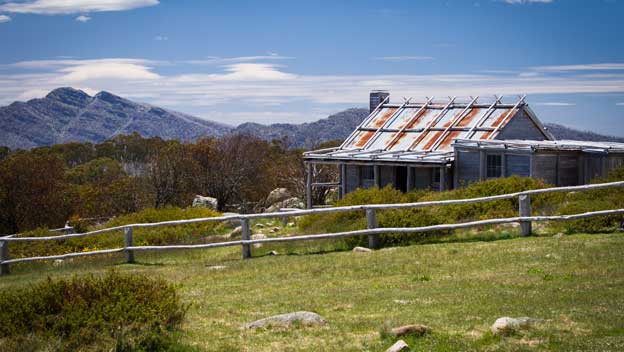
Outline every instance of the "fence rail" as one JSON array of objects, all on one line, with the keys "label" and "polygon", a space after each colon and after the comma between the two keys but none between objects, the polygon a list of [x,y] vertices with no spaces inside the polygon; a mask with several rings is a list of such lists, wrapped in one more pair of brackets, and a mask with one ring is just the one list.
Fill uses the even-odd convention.
[{"label": "fence rail", "polygon": [[[415,233],[442,230],[450,230],[487,225],[510,223],[520,223],[522,236],[531,235],[531,222],[569,220],[598,216],[623,215],[624,209],[603,210],[569,215],[531,216],[530,195],[558,192],[572,192],[624,186],[624,181],[589,185],[538,189],[493,196],[465,199],[393,204],[373,204],[302,210],[289,210],[271,213],[241,214],[206,218],[166,221],[154,223],[141,223],[124,225],[81,233],[67,233],[63,235],[38,237],[0,237],[0,275],[10,274],[10,264],[34,261],[64,259],[85,256],[124,252],[128,263],[134,262],[134,252],[140,251],[176,250],[183,249],[202,249],[232,246],[242,246],[242,256],[244,260],[252,257],[251,249],[253,244],[338,238],[354,236],[368,236],[369,247],[377,249],[379,242],[378,235],[390,233]],[[515,198],[519,199],[519,217],[501,218],[451,224],[445,224],[408,228],[377,228],[376,210],[387,210],[476,203]],[[334,213],[349,211],[366,211],[367,229],[343,232],[260,239],[251,239],[250,220],[261,218],[284,218],[304,215]],[[209,222],[241,221],[242,240],[191,245],[133,246],[133,229],[180,225]],[[9,242],[24,242],[58,240],[83,237],[120,230],[124,231],[124,247],[120,248],[47,256],[10,259]]]}]

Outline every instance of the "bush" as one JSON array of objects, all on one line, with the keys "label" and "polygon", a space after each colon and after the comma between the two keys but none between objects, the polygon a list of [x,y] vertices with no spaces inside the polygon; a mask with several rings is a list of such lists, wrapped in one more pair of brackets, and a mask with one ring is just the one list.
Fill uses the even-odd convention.
[{"label": "bush", "polygon": [[[568,194],[558,211],[560,215],[576,214],[593,211],[624,208],[624,189],[621,187],[577,192]],[[567,233],[594,233],[607,231],[611,231],[621,226],[623,219],[622,215],[613,215],[607,216],[593,217],[575,220],[560,222],[557,226]],[[624,166],[611,171],[606,178],[596,180],[591,183],[602,183],[620,181],[624,180]]]},{"label": "bush", "polygon": [[[389,186],[382,188],[359,189],[346,195],[343,199],[337,202],[335,206],[343,206],[367,204],[402,203],[483,197],[549,187],[549,185],[540,180],[514,176],[506,178],[494,179],[476,183],[464,188],[443,192],[425,191],[421,190],[403,193]],[[514,199],[468,204],[395,210],[377,211],[378,227],[417,227],[448,223],[464,222],[482,219],[518,216],[518,199]],[[340,232],[366,228],[366,219],[363,210],[343,213],[315,215],[304,218],[299,224],[306,233]],[[397,245],[418,242],[431,237],[449,234],[449,230],[415,234],[390,234],[380,236],[381,245]],[[532,206],[535,213],[551,211],[563,198],[563,194],[551,193],[532,197]],[[344,240],[351,245],[366,245],[366,237],[352,237]]]},{"label": "bush", "polygon": [[92,275],[80,278],[53,280],[49,278],[45,282],[18,290],[1,292],[0,299],[0,344],[16,350],[24,349],[61,351],[78,349],[83,350],[109,351],[114,349],[129,351],[154,351],[170,349],[177,344],[175,334],[183,320],[187,309],[182,303],[174,287],[166,282],[141,275],[122,274],[112,271],[103,276]]},{"label": "bush", "polygon": [[[117,231],[90,236],[64,240],[27,242],[15,242],[11,244],[11,255],[16,258],[47,255],[61,254],[122,247],[124,242],[121,231]],[[139,228],[134,230],[134,239],[135,245],[150,245],[187,244],[201,242],[211,235],[216,234],[218,230],[217,223],[198,223],[194,224],[149,228]],[[201,208],[185,208],[167,207],[160,209],[148,209],[115,218],[98,227],[103,228],[113,227],[139,223],[149,223],[174,220],[210,217],[221,215],[211,209]],[[45,229],[41,228],[24,234],[21,236],[35,237],[48,236],[52,235]],[[93,230],[96,228],[90,228],[86,230]]]}]

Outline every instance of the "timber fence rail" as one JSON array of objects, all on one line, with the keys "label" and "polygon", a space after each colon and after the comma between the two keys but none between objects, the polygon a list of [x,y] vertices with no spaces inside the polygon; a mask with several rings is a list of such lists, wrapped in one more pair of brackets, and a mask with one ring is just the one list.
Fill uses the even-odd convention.
[{"label": "timber fence rail", "polygon": [[[232,246],[241,246],[243,259],[252,258],[251,248],[254,244],[340,238],[354,236],[368,236],[369,247],[377,248],[379,244],[379,235],[390,233],[416,233],[440,230],[450,230],[480,226],[510,223],[520,223],[522,236],[531,235],[531,222],[567,220],[571,220],[599,216],[624,215],[624,209],[603,210],[567,215],[531,216],[530,196],[534,195],[557,192],[573,192],[618,187],[624,186],[624,181],[607,183],[565,187],[545,188],[485,197],[464,199],[392,204],[373,204],[300,210],[289,209],[285,211],[269,213],[242,214],[214,217],[146,223],[129,224],[81,233],[68,233],[61,235],[37,237],[17,237],[13,235],[0,238],[0,275],[10,274],[10,264],[44,260],[52,260],[103,254],[125,253],[126,262],[133,264],[135,251],[148,251],[194,249],[202,249]],[[517,198],[519,202],[519,217],[499,218],[460,223],[407,228],[381,228],[377,227],[376,211],[398,209],[477,203]],[[251,239],[250,220],[262,218],[285,218],[297,216],[343,212],[350,211],[366,211],[367,229],[342,232],[261,239]],[[242,239],[238,240],[203,244],[148,246],[133,246],[133,229],[138,228],[147,228],[211,222],[236,221],[241,221]],[[10,242],[53,241],[90,236],[114,231],[123,231],[124,247],[118,248],[57,255],[10,259],[9,247]]]}]

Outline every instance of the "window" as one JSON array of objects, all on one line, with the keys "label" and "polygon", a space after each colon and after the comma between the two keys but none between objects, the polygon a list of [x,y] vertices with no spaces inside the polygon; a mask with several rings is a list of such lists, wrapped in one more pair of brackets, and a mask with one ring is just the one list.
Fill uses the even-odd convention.
[{"label": "window", "polygon": [[502,155],[486,155],[486,174],[487,178],[497,178],[502,176]]},{"label": "window", "polygon": [[360,186],[363,188],[370,188],[374,186],[375,185],[374,174],[374,166],[361,166],[360,169],[360,181],[361,179]]}]

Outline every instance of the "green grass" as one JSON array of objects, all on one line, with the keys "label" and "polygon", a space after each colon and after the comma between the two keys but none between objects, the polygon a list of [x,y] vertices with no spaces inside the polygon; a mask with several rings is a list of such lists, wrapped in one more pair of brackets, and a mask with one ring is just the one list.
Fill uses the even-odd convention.
[{"label": "green grass", "polygon": [[[413,323],[429,324],[434,333],[423,337],[409,337],[405,340],[417,351],[489,350],[493,351],[574,350],[624,351],[624,234],[614,234],[572,235],[558,239],[550,237],[508,238],[504,236],[489,236],[487,241],[444,242],[384,249],[364,254],[347,251],[312,254],[323,251],[322,242],[311,242],[290,248],[284,245],[253,250],[257,256],[273,249],[292,255],[264,256],[242,261],[239,247],[205,250],[136,254],[139,264],[125,265],[121,255],[81,259],[55,267],[52,263],[26,263],[11,266],[14,274],[0,278],[0,290],[8,290],[44,280],[48,277],[66,277],[73,274],[104,273],[112,267],[124,273],[140,273],[165,279],[177,285],[183,301],[191,305],[182,328],[182,341],[203,351],[383,351],[396,340],[383,334],[384,328]],[[324,327],[299,327],[288,330],[243,331],[239,327],[248,322],[271,315],[299,310],[316,311],[329,321]],[[490,335],[489,326],[500,316],[525,316],[544,319],[543,323],[528,331],[502,338]],[[209,269],[213,265],[225,265],[223,270]]]}]

